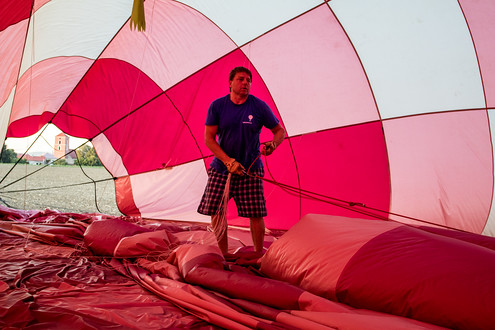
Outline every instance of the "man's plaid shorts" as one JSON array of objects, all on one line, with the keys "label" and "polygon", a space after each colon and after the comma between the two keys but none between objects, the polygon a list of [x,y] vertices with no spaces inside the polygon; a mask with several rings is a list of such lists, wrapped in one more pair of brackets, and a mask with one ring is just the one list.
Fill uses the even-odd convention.
[{"label": "man's plaid shorts", "polygon": [[[267,215],[266,205],[263,188],[263,181],[259,178],[246,175],[242,176],[232,174],[231,178],[229,199],[233,197],[237,207],[239,217],[253,218],[254,217],[263,217]],[[211,167],[208,171],[208,180],[203,197],[197,211],[201,214],[209,215],[213,215],[217,214],[219,204],[221,203],[228,174],[223,174]],[[250,172],[260,177],[264,177],[264,169],[260,168]]]}]

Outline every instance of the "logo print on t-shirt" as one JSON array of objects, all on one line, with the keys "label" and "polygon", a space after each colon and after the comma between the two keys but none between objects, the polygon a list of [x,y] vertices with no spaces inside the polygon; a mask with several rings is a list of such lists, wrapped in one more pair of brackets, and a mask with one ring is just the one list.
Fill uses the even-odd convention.
[{"label": "logo print on t-shirt", "polygon": [[249,121],[244,121],[243,124],[252,124],[253,115],[249,115],[248,117]]}]

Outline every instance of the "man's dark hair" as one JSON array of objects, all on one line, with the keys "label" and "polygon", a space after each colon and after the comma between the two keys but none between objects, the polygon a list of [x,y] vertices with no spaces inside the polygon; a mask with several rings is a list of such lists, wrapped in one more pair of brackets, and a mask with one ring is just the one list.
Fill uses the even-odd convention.
[{"label": "man's dark hair", "polygon": [[244,67],[240,66],[238,67],[234,67],[236,68],[232,69],[229,75],[229,81],[232,81],[237,73],[242,72],[243,72],[249,75],[249,76],[252,81],[252,74],[250,70]]}]

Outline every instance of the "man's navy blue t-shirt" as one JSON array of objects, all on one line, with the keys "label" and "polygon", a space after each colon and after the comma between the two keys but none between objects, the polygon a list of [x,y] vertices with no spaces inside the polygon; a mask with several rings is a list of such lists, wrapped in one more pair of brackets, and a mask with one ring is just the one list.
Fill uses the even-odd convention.
[{"label": "man's navy blue t-shirt", "polygon": [[[259,137],[263,126],[269,129],[275,128],[279,122],[267,104],[260,99],[252,95],[248,95],[247,99],[244,103],[237,105],[230,100],[230,95],[227,95],[212,102],[208,110],[205,125],[212,126],[218,126],[218,142],[223,151],[230,157],[242,164],[247,171],[251,165],[251,169],[256,169],[264,166],[260,158],[252,165],[260,153],[260,144]],[[226,173],[226,166],[220,160],[215,157],[211,163],[210,166],[221,172]]]}]

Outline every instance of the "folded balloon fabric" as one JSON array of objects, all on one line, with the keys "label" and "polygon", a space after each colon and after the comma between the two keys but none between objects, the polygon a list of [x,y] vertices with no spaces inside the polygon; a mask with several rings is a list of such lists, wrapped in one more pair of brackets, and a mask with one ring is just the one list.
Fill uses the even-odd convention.
[{"label": "folded balloon fabric", "polygon": [[223,257],[208,225],[151,221],[138,218],[105,216],[100,214],[72,214],[53,211],[21,211],[1,207],[0,240],[2,259],[0,266],[0,324],[4,327],[31,328],[63,326],[104,329],[113,327],[158,329],[169,328],[219,328],[238,329],[249,328],[282,329],[298,328],[311,329],[365,329],[392,328],[396,329],[483,328],[494,321],[489,309],[493,300],[494,285],[487,279],[495,268],[495,252],[489,248],[490,241],[482,240],[484,245],[475,244],[477,235],[462,239],[390,222],[318,215],[307,215],[295,226],[278,237],[267,235],[266,244],[268,248],[263,257],[254,253],[250,247],[249,232],[241,228],[229,228],[231,253]]}]

